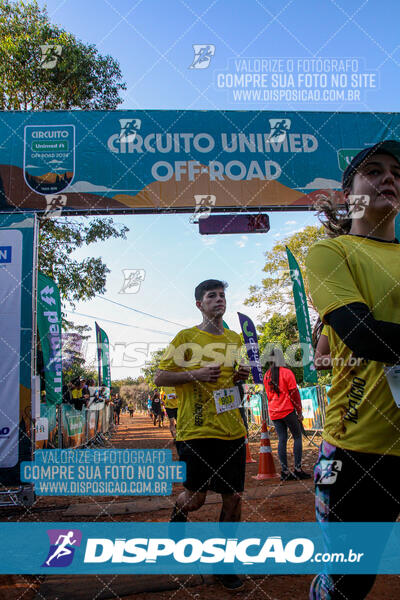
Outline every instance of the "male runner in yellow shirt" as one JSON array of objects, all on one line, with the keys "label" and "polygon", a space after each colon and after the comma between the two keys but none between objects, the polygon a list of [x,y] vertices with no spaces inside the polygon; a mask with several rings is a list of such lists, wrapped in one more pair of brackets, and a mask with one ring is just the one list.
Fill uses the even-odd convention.
[{"label": "male runner in yellow shirt", "polygon": [[[250,368],[241,364],[236,371],[241,343],[240,335],[223,327],[223,318],[226,308],[225,288],[227,283],[217,280],[206,280],[198,285],[195,290],[196,307],[201,311],[203,319],[200,325],[180,331],[171,343],[161,361],[155,379],[156,386],[175,386],[179,399],[176,439],[180,460],[186,462],[187,476],[184,485],[186,489],[178,498],[170,521],[186,521],[188,512],[198,510],[204,503],[209,489],[222,495],[222,508],[219,521],[239,521],[241,517],[241,494],[244,488],[245,468],[245,440],[246,430],[239,409],[242,401],[235,383],[248,379]],[[219,575],[219,579],[224,586],[230,589],[237,589],[243,585],[237,575]]]}]

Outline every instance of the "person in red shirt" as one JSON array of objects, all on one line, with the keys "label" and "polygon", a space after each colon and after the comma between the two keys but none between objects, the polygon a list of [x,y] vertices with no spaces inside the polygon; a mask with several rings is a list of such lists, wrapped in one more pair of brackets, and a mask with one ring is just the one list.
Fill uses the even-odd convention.
[{"label": "person in red shirt", "polygon": [[[264,384],[268,399],[268,411],[278,436],[278,455],[281,466],[281,481],[300,479],[309,479],[311,475],[303,471],[301,466],[302,456],[302,435],[300,423],[303,419],[301,401],[294,374],[285,364],[283,353],[276,348],[271,351],[271,365],[264,377]],[[287,448],[288,428],[294,438],[294,469],[293,473],[289,471],[287,463]]]}]

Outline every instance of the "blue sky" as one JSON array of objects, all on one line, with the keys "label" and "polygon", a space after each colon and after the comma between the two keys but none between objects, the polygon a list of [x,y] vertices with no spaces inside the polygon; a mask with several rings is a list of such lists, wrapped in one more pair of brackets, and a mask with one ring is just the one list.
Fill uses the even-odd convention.
[{"label": "blue sky", "polygon": [[[186,1],[142,0],[50,0],[45,3],[51,20],[74,34],[86,43],[95,44],[101,54],[109,54],[119,61],[127,88],[121,108],[160,109],[249,110],[398,111],[400,92],[400,50],[398,27],[400,9],[397,0],[378,2],[355,0],[295,0],[284,2],[254,0]],[[243,306],[250,284],[260,284],[265,254],[277,240],[317,221],[311,213],[299,212],[270,213],[271,229],[269,233],[244,236],[200,236],[195,225],[189,224],[189,215],[159,215],[118,217],[114,219],[131,227],[127,241],[114,241],[98,244],[76,254],[79,258],[101,255],[111,270],[107,283],[106,298],[184,325],[199,323],[199,313],[194,305],[193,290],[197,282],[210,277],[229,281],[227,321],[231,328],[238,330],[237,310],[244,312],[256,319],[261,310]],[[226,89],[217,89],[217,74],[229,72],[236,61],[255,57],[297,61],[305,59],[352,59],[358,61],[359,72],[374,74],[376,85],[361,92],[359,101],[315,102],[235,101]],[[138,359],[138,345],[166,343],[181,327],[152,319],[99,299],[75,307],[77,311],[99,317],[99,323],[108,332],[111,344],[131,344],[128,351]],[[122,269],[145,269],[145,278],[137,294],[120,294],[123,278]],[[190,70],[194,55],[193,44],[210,44],[216,47],[208,68]],[[114,366],[111,373],[114,378],[140,374],[139,360],[123,368]],[[100,319],[107,319],[164,332],[156,333],[112,324]],[[76,322],[94,324],[92,319],[75,316]],[[122,345],[113,357],[120,362]]]}]

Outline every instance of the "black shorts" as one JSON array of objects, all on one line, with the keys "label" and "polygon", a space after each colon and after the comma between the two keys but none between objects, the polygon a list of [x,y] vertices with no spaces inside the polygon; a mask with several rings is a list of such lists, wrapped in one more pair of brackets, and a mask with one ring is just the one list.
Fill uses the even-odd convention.
[{"label": "black shorts", "polygon": [[234,440],[225,440],[213,438],[196,439],[176,442],[180,461],[186,462],[186,480],[183,485],[187,489],[191,491],[205,491],[210,490],[222,494],[227,494],[244,491],[246,459],[245,437]]},{"label": "black shorts", "polygon": [[165,407],[167,415],[169,419],[177,419],[177,413],[178,409],[176,408],[171,408]]}]

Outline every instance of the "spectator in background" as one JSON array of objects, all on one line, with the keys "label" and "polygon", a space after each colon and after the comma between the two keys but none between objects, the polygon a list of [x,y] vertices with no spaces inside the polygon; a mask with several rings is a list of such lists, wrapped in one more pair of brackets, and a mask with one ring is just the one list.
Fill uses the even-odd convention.
[{"label": "spectator in background", "polygon": [[72,382],[72,391],[71,389],[72,403],[73,405],[76,410],[82,410],[82,408],[84,404],[84,402],[82,394],[83,385],[79,377],[75,378]]},{"label": "spectator in background", "polygon": [[63,403],[69,404],[73,404],[72,393],[73,385],[71,381],[67,382],[69,383],[63,384],[62,389],[62,399]]},{"label": "spectator in background", "polygon": [[86,380],[82,378],[81,380],[82,396],[84,403],[85,406],[88,406],[90,399],[90,392],[89,387],[91,379]]},{"label": "spectator in background", "polygon": [[152,411],[152,400],[150,396],[151,395],[148,395],[147,402],[147,408],[148,414],[151,419],[153,418]]},{"label": "spectator in background", "polygon": [[131,420],[133,417],[135,408],[133,403],[131,400],[128,405],[128,409]]},{"label": "spectator in background", "polygon": [[120,414],[122,407],[122,399],[120,398],[118,393],[115,393],[114,402],[113,400],[114,412],[114,423],[117,425],[121,424],[120,423]]},{"label": "spectator in background", "polygon": [[159,427],[163,426],[162,425],[161,423],[162,419],[162,408],[160,394],[158,390],[155,390],[153,394],[152,403],[153,425],[156,426],[158,422]]},{"label": "spectator in background", "polygon": [[[290,369],[286,367],[282,351],[275,347],[271,353],[271,365],[264,377],[264,384],[268,399],[268,411],[278,436],[278,454],[281,467],[281,481],[304,479],[310,479],[311,475],[303,471],[301,466],[302,456],[302,433],[300,424],[303,419],[301,401],[294,374]],[[289,471],[287,463],[287,450],[288,428],[292,434],[294,441],[294,469],[293,473]]]}]

